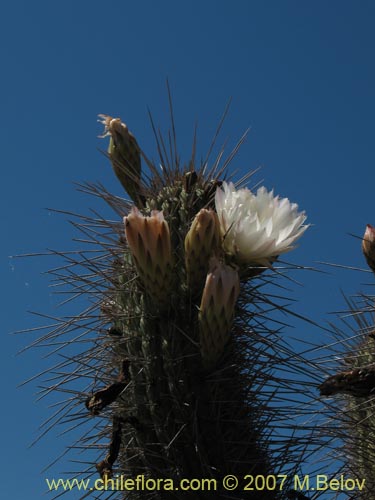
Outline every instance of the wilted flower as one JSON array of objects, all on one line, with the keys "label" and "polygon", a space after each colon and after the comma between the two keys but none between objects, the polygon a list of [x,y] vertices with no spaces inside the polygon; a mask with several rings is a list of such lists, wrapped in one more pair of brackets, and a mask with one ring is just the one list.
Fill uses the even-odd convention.
[{"label": "wilted flower", "polygon": [[365,232],[363,237],[362,244],[362,249],[368,265],[375,273],[375,227],[369,224],[367,224]]},{"label": "wilted flower", "polygon": [[222,188],[216,188],[215,203],[220,223],[224,250],[228,253],[234,255],[239,263],[269,265],[276,257],[293,249],[296,241],[304,232],[309,225],[302,225],[306,219],[305,212],[298,212],[298,204],[290,203],[288,199],[276,197],[264,187],[259,188],[256,195],[246,188],[236,190],[233,183],[223,182]]},{"label": "wilted flower", "polygon": [[137,268],[138,272],[147,292],[153,299],[155,303],[164,304],[168,302],[169,295],[172,278],[172,256],[170,235],[168,223],[164,218],[162,211],[153,210],[150,216],[143,216],[141,212],[135,207],[133,207],[130,214],[124,218],[125,230],[126,237]]},{"label": "wilted flower", "polygon": [[122,185],[134,202],[139,202],[140,181],[141,169],[141,162],[140,149],[134,135],[128,129],[125,123],[121,122],[121,118],[113,118],[107,115],[99,114],[100,122],[105,126],[104,133],[100,137],[110,136],[110,141],[108,151],[114,171],[117,177]]},{"label": "wilted flower", "polygon": [[210,263],[210,270],[207,276],[205,285],[202,296],[199,313],[200,339],[201,353],[204,364],[208,367],[214,365],[216,361],[220,358],[229,339],[234,315],[235,304],[239,294],[240,288],[239,276],[237,270],[221,262],[216,257],[212,257]]},{"label": "wilted flower", "polygon": [[185,259],[188,281],[190,287],[192,291],[201,291],[206,277],[209,264],[209,259],[220,245],[220,230],[218,218],[216,212],[211,209],[201,209],[195,217],[185,238]]}]

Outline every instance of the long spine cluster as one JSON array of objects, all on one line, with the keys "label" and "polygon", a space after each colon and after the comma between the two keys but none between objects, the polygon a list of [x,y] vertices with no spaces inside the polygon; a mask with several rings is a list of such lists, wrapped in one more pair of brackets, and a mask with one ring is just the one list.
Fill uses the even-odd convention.
[{"label": "long spine cluster", "polygon": [[[216,479],[218,486],[214,498],[284,499],[291,485],[253,491],[244,489],[247,475],[274,476],[285,474],[292,478],[303,462],[304,453],[312,442],[302,423],[291,419],[291,403],[299,404],[310,384],[296,382],[295,374],[306,370],[305,360],[294,353],[278,333],[267,325],[267,314],[274,309],[285,309],[261,291],[271,278],[262,276],[305,230],[305,214],[296,212],[298,207],[263,190],[256,196],[247,189],[235,191],[234,185],[223,180],[225,168],[219,167],[220,154],[212,169],[195,165],[194,155],[186,168],[180,166],[174,141],[171,142],[171,159],[167,161],[165,144],[158,142],[162,169],[153,165],[141,150],[135,138],[121,121],[101,114],[110,143],[108,153],[115,173],[130,197],[130,202],[110,195],[101,187],[89,186],[83,189],[106,200],[119,216],[119,222],[112,223],[104,220],[84,221],[80,228],[96,242],[98,226],[105,231],[104,256],[74,262],[91,270],[91,275],[81,276],[86,286],[76,285],[83,293],[89,288],[97,300],[87,312],[92,316],[99,306],[100,314],[93,322],[101,333],[95,338],[95,326],[90,326],[93,348],[74,360],[78,367],[75,373],[85,373],[91,382],[85,393],[85,412],[80,419],[91,415],[99,432],[91,437],[93,443],[100,443],[96,471],[106,480],[118,475],[173,480],[196,478]],[[129,500],[139,498],[212,498],[212,492],[129,491],[118,495]],[[240,480],[239,487],[230,492],[222,488],[222,479],[230,473]],[[242,211],[246,220],[251,220],[253,233],[248,235],[240,219]],[[142,176],[141,156],[150,173]],[[84,314],[74,325],[88,322]],[[60,331],[71,331],[66,321]],[[227,211],[225,193],[232,204]],[[255,209],[255,215],[244,212]]]}]

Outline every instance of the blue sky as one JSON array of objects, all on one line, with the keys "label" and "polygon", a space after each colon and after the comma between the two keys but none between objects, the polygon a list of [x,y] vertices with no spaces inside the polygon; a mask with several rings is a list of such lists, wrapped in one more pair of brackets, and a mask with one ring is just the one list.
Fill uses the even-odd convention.
[{"label": "blue sky", "polygon": [[[362,236],[367,223],[375,224],[374,196],[375,46],[375,4],[370,1],[244,1],[137,1],[26,2],[21,0],[1,6],[0,33],[2,132],[0,136],[2,172],[1,222],[3,229],[0,266],[4,312],[2,362],[3,419],[2,488],[3,496],[21,500],[26,496],[39,497],[45,490],[41,470],[69,439],[47,436],[35,448],[26,448],[37,435],[37,426],[47,417],[47,402],[34,403],[37,383],[18,390],[15,386],[49,364],[38,350],[16,357],[15,353],[29,341],[26,337],[8,335],[12,331],[39,325],[41,320],[26,312],[32,310],[55,316],[58,299],[51,295],[47,277],[40,274],[51,266],[47,258],[12,260],[8,256],[53,248],[68,250],[75,233],[63,217],[44,209],[48,207],[86,213],[92,207],[110,216],[105,206],[74,191],[74,181],[99,181],[116,194],[122,193],[106,160],[97,150],[107,145],[96,137],[103,130],[96,121],[98,112],[122,117],[146,152],[157,158],[146,107],[164,131],[168,125],[166,77],[171,83],[181,158],[189,158],[194,123],[198,122],[198,149],[204,156],[226,103],[231,96],[233,100],[221,139],[229,138],[229,149],[249,126],[250,134],[231,166],[241,174],[262,166],[255,179],[299,204],[307,213],[311,227],[289,260],[302,265],[315,266],[319,260],[365,268],[359,240],[350,235]],[[303,273],[297,277],[304,284],[293,292],[300,302],[294,309],[321,322],[331,319],[326,313],[344,308],[340,288],[349,294],[370,287],[372,274],[323,268],[332,274]],[[318,333],[306,327],[292,334],[319,342]],[[63,460],[54,471],[70,469]]]}]

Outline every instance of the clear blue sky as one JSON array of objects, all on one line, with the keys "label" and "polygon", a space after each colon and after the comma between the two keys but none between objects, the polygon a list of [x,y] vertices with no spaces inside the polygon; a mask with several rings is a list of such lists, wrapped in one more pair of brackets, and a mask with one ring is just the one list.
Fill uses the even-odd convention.
[{"label": "clear blue sky", "polygon": [[[110,215],[103,205],[74,191],[73,181],[100,181],[116,194],[122,193],[104,157],[97,151],[106,145],[96,137],[103,130],[96,121],[98,112],[123,117],[145,151],[157,158],[147,114],[147,105],[163,129],[168,125],[165,79],[169,78],[173,95],[181,156],[188,159],[194,124],[198,120],[199,151],[204,155],[228,98],[234,98],[221,140],[228,136],[232,147],[246,128],[252,127],[247,140],[232,165],[242,174],[261,165],[262,169],[255,179],[299,204],[307,213],[312,225],[289,260],[307,266],[316,266],[319,260],[364,267],[358,239],[349,236],[349,232],[361,237],[367,223],[375,224],[374,194],[375,48],[375,4],[371,1],[244,0],[134,1],[16,1],[3,4],[0,17],[0,36],[2,132],[0,136],[2,173],[1,220],[3,231],[1,250],[1,272],[3,316],[1,360],[2,398],[2,496],[15,499],[40,498],[45,488],[41,470],[69,439],[51,434],[30,450],[26,446],[36,437],[38,425],[46,418],[48,402],[35,403],[36,384],[17,390],[16,385],[49,364],[38,350],[15,358],[15,353],[27,343],[27,338],[10,336],[8,332],[40,324],[40,320],[27,314],[28,309],[56,316],[57,298],[51,296],[47,278],[40,273],[50,267],[49,259],[13,260],[8,256],[52,248],[69,250],[74,232],[62,217],[43,210],[48,207],[87,213],[91,207]],[[305,286],[295,289],[296,310],[322,322],[330,318],[324,314],[344,307],[339,287],[352,294],[373,280],[370,274],[329,270],[332,276],[305,272],[297,277]],[[318,333],[306,327],[292,334],[319,342]],[[64,459],[54,470],[69,470],[70,466]]]}]

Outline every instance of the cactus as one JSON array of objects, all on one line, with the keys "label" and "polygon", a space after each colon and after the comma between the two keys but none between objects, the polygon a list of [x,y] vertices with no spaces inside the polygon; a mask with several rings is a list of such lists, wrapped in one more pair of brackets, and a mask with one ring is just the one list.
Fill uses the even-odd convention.
[{"label": "cactus", "polygon": [[[116,222],[82,216],[76,225],[99,250],[65,255],[67,263],[51,273],[76,296],[90,298],[91,304],[79,316],[64,318],[39,340],[39,344],[52,345],[58,337],[62,347],[85,342],[83,351],[67,355],[59,365],[53,389],[64,392],[73,383],[63,414],[74,418],[94,420],[93,431],[85,434],[76,446],[99,450],[94,464],[87,459],[87,471],[107,480],[120,476],[177,482],[182,479],[205,478],[217,481],[217,491],[136,491],[118,492],[119,498],[175,498],[276,499],[305,497],[300,493],[293,493],[290,478],[303,467],[306,452],[321,443],[310,423],[304,424],[302,417],[308,415],[301,401],[311,394],[311,379],[316,380],[315,366],[291,349],[281,334],[281,323],[272,328],[267,320],[272,310],[286,313],[287,309],[264,290],[274,278],[279,279],[283,271],[273,272],[279,255],[288,252],[306,229],[304,213],[298,213],[298,207],[262,188],[255,194],[225,181],[225,167],[220,166],[221,151],[211,170],[205,163],[196,166],[194,153],[186,168],[180,164],[173,132],[169,149],[157,134],[161,170],[148,159],[122,120],[100,115],[110,138],[109,156],[116,175],[132,201],[109,194],[102,185],[81,184],[81,191],[104,199],[116,213]],[[277,478],[278,473],[288,475],[289,479],[283,486],[245,490],[248,475]],[[239,487],[230,492],[222,487],[223,478],[229,474],[239,478]],[[141,172],[141,157],[148,173]],[[74,336],[66,341],[60,339],[70,335]]]},{"label": "cactus", "polygon": [[[332,417],[338,424],[334,436],[344,443],[342,454],[346,457],[345,464],[346,473],[351,477],[361,481],[365,480],[365,488],[360,492],[356,492],[356,498],[366,499],[375,497],[375,410],[374,405],[375,383],[375,326],[373,322],[373,297],[362,294],[354,299],[346,299],[349,314],[352,318],[352,324],[346,319],[344,328],[336,327],[336,340],[335,344],[339,351],[335,356],[336,361],[334,369],[335,373],[327,378],[319,387],[321,395],[327,397],[335,397],[336,399],[331,407]],[[367,263],[371,270],[375,273],[374,260],[375,241],[374,236],[374,228],[368,224],[362,242],[362,250]]]}]

